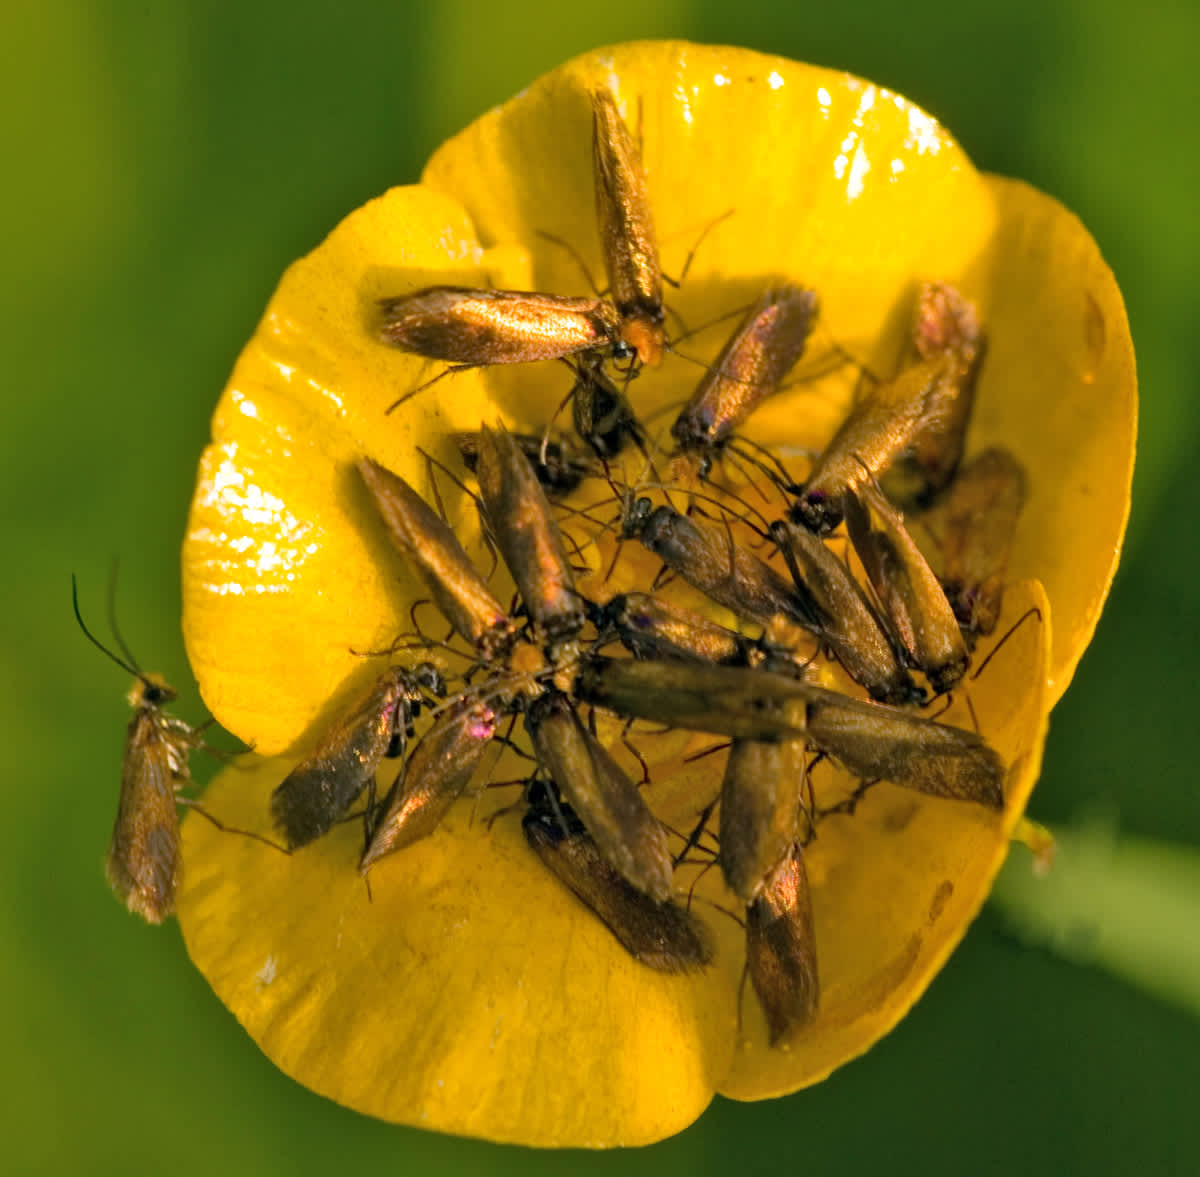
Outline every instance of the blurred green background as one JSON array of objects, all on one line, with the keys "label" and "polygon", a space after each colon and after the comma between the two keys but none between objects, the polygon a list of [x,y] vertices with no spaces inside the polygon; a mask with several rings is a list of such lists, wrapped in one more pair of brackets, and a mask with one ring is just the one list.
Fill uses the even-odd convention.
[{"label": "blurred green background", "polygon": [[[184,688],[179,713],[202,717],[178,635],[178,550],[195,468],[217,393],[283,269],[355,206],[392,184],[412,181],[438,142],[566,57],[609,41],[665,35],[739,44],[855,71],[908,95],[946,122],[981,167],[1022,177],[1060,198],[1088,223],[1124,288],[1141,368],[1142,428],[1132,530],[1110,605],[1073,688],[1057,710],[1034,813],[1065,822],[1099,801],[1128,832],[1200,846],[1200,725],[1193,718],[1196,650],[1198,364],[1193,285],[1200,271],[1198,7],[1179,4],[1160,15],[1115,0],[1018,0],[985,9],[938,1],[790,7],[748,0],[612,0],[600,7],[526,2],[322,6],[293,2],[110,4],[45,0],[1,16],[0,123],[7,179],[0,188],[5,428],[1,434],[5,551],[0,730],[8,753],[0,933],[2,1171],[16,1173],[537,1172],[710,1173],[1155,1173],[1200,1171],[1200,1021],[1107,974],[1073,966],[1013,938],[994,911],[986,912],[923,1002],[882,1045],[820,1086],[786,1100],[745,1106],[719,1100],[693,1128],[665,1144],[621,1156],[536,1154],[380,1125],[320,1100],[273,1070],[191,968],[174,925],[155,933],[113,903],[100,871],[119,781],[126,677],[84,643],[69,612],[68,573],[78,573],[88,613],[102,626],[108,564],[121,555],[120,617],[139,658]],[[1139,913],[1154,934],[1157,904]]]}]

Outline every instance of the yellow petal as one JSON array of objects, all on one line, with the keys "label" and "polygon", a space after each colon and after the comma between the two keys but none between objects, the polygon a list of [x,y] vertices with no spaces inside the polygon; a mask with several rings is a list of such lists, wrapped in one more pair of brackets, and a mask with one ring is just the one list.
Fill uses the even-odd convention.
[{"label": "yellow petal", "polygon": [[[962,276],[986,249],[996,224],[989,186],[937,122],[896,94],[846,74],[735,49],[653,41],[582,56],[532,84],[519,98],[488,113],[434,153],[421,182],[459,201],[485,242],[525,242],[538,290],[581,291],[580,268],[570,252],[539,235],[548,233],[573,247],[599,284],[604,274],[595,225],[588,93],[597,86],[612,88],[630,126],[641,127],[643,155],[665,273],[678,274],[705,229],[682,288],[668,293],[668,304],[685,323],[698,325],[747,307],[773,279],[815,286],[820,293],[823,341],[835,340],[881,371],[893,364],[916,280],[927,275]],[[832,380],[804,385],[757,413],[748,433],[797,446],[817,445],[828,439],[853,394],[857,373],[845,371]],[[644,417],[688,395],[702,373],[695,364],[677,360],[630,390]],[[728,320],[681,346],[681,352],[711,361],[730,328]]]},{"label": "yellow petal", "polygon": [[427,364],[377,343],[368,325],[376,299],[405,282],[451,281],[472,284],[519,278],[510,268],[494,271],[461,213],[451,203],[419,187],[395,189],[348,217],[314,253],[294,264],[284,276],[251,343],[241,355],[213,419],[213,441],[203,454],[184,547],[184,628],[190,658],[206,703],[223,724],[267,755],[287,748],[319,719],[323,723],[380,669],[359,653],[389,644],[404,625],[419,583],[380,553],[370,506],[351,466],[363,451],[422,486],[426,472],[417,445],[448,457],[446,444],[435,440],[449,428],[477,427],[487,402],[479,377],[469,372],[441,387],[444,395],[419,397],[390,417],[387,406],[421,379]]},{"label": "yellow petal", "polygon": [[815,919],[821,1001],[817,1017],[782,1050],[768,1047],[764,1018],[751,1001],[743,1005],[744,1038],[730,1075],[719,1087],[720,1093],[739,1099],[758,1099],[784,1094],[816,1082],[875,1043],[912,1007],[953,950],[982,905],[1006,855],[1008,843],[1038,776],[1046,727],[1043,679],[1050,643],[1049,609],[1036,581],[1009,587],[998,632],[978,649],[979,666],[1014,622],[1033,606],[1042,610],[1013,633],[976,681],[969,681],[952,710],[940,721],[970,728],[970,715],[962,696],[969,693],[983,735],[1008,765],[1003,815],[882,784],[867,794],[852,817],[833,815],[821,823],[805,854]]},{"label": "yellow petal", "polygon": [[[535,283],[540,290],[579,289],[579,269],[567,251],[539,242],[539,230],[572,244],[599,281],[604,273],[594,223],[590,155],[563,149],[538,168],[513,168],[510,161],[543,156],[548,125],[563,120],[588,125],[588,89],[608,85],[624,103],[627,119],[641,118],[649,185],[667,271],[680,270],[699,232],[732,211],[699,246],[686,284],[670,301],[685,323],[698,323],[754,299],[774,276],[810,285],[820,291],[823,331],[877,371],[890,372],[905,328],[915,279],[950,279],[979,304],[990,342],[969,436],[969,453],[1004,444],[1027,464],[1031,489],[1010,572],[1014,579],[1042,579],[1056,616],[1050,703],[1061,697],[1095,628],[1116,567],[1129,512],[1136,433],[1136,373],[1127,317],[1117,284],[1082,222],[1056,201],[1020,182],[979,175],[944,129],[905,99],[849,75],[728,49],[656,41],[580,58],[533,84],[522,98],[489,113],[436,152],[422,182],[460,200],[485,241],[524,240],[533,246]],[[819,449],[838,426],[853,393],[854,375],[846,373],[765,405],[743,432],[764,441]],[[635,389],[639,409],[648,415],[686,396],[698,373],[676,366],[676,383],[642,381]],[[713,345],[684,349],[711,361],[722,336],[718,328]]]},{"label": "yellow petal", "polygon": [[[187,876],[178,908],[190,952],[223,998],[278,1065],[316,1091],[382,1118],[524,1143],[598,1145],[656,1140],[695,1118],[714,1090],[753,1099],[811,1084],[882,1036],[920,995],[981,904],[1037,774],[1048,708],[1067,683],[1093,629],[1113,572],[1127,515],[1135,426],[1133,355],[1120,296],[1086,231],[1056,203],[1014,182],[980,176],[938,124],[895,94],[846,75],[734,49],[653,42],[600,51],[565,65],[443,146],[416,187],[395,189],[350,215],[316,251],[290,268],[219,402],[184,544],[185,639],[205,701],[223,724],[268,756],[311,741],[382,666],[364,655],[411,628],[409,606],[425,593],[387,546],[351,467],[364,452],[428,491],[422,448],[457,467],[445,434],[497,420],[540,429],[560,406],[572,382],[560,364],[517,365],[452,375],[387,414],[388,406],[442,369],[377,342],[374,300],[437,282],[587,293],[573,250],[602,282],[593,204],[588,90],[608,85],[640,134],[665,271],[676,275],[697,246],[687,281],[667,298],[679,321],[696,326],[740,309],[781,278],[817,288],[823,305],[813,362],[838,344],[880,374],[893,370],[918,281],[951,280],[980,305],[990,340],[967,449],[1005,443],[1029,468],[1030,496],[1017,538],[1004,617],[976,665],[1029,603],[1040,607],[969,688],[982,733],[1011,765],[1003,817],[879,785],[851,817],[826,818],[807,852],[824,993],[819,1017],[784,1052],[767,1048],[763,1019],[751,997],[735,1009],[744,952],[738,925],[718,912],[704,915],[722,945],[719,963],[701,978],[661,978],[629,960],[600,924],[536,864],[511,813],[491,829],[463,803],[432,839],[380,865],[371,904],[354,869],[359,833],[347,827],[290,858],[192,819],[184,824]],[[828,439],[854,397],[857,372],[848,366],[767,403],[745,431],[795,462]],[[721,757],[680,767],[678,743],[634,734],[652,764],[651,806],[682,829],[720,784]],[[729,330],[727,322],[690,335],[672,318],[678,351],[629,390],[643,420],[686,397]],[[288,766],[272,759],[224,773],[209,796],[215,812],[233,825],[264,830],[268,795]],[[471,501],[439,477],[452,526],[487,569]],[[710,871],[698,894],[733,907]],[[850,787],[842,773],[821,782],[818,799]],[[960,695],[950,721],[971,725]],[[612,589],[635,574],[624,557]]]},{"label": "yellow petal", "polygon": [[[459,806],[433,836],[375,866],[370,896],[355,867],[363,844],[358,824],[343,825],[318,843],[288,856],[255,840],[220,831],[194,814],[184,822],[185,881],[177,905],[192,959],[266,1054],[285,1072],[326,1097],[382,1119],[471,1136],[545,1146],[607,1146],[643,1144],[678,1132],[702,1112],[729,1066],[735,1018],[732,985],[713,985],[711,974],[666,977],[633,961],[594,917],[539,864],[521,834],[520,815],[512,811],[488,828],[486,816],[498,803],[492,795],[473,823],[470,803]],[[289,760],[249,758],[225,771],[206,793],[205,805],[229,825],[270,836],[266,798],[293,765]]]},{"label": "yellow petal", "polygon": [[1020,456],[1027,469],[1029,490],[1009,571],[1014,578],[1035,577],[1043,582],[1055,616],[1048,703],[1053,706],[1065,690],[1094,631],[1116,569],[1129,514],[1136,436],[1136,377],[1132,342],[1121,294],[1093,239],[1075,216],[1052,199],[1019,181],[988,177],[998,210],[997,229],[980,273],[984,320],[989,326],[989,352],[983,368],[971,433],[971,450],[1001,443]]},{"label": "yellow petal", "polygon": [[[703,241],[673,306],[686,322],[698,323],[741,306],[773,278],[786,277],[818,288],[827,336],[885,372],[897,351],[914,282],[926,276],[954,280],[982,306],[993,348],[984,368],[969,449],[1003,441],[1031,466],[1031,499],[1018,535],[1012,574],[1043,579],[1055,610],[1054,699],[1062,692],[1095,625],[1115,565],[1128,511],[1136,414],[1132,350],[1120,294],[1086,231],[1062,206],[1021,184],[980,177],[938,124],[896,95],[846,75],[735,50],[652,42],[577,59],[474,124],[436,153],[420,188],[394,190],[351,215],[319,249],[289,270],[224,394],[202,464],[184,554],[185,634],[202,693],[222,722],[267,754],[288,747],[319,717],[338,688],[359,689],[369,673],[350,651],[385,644],[395,634],[398,603],[412,597],[412,583],[395,587],[362,542],[363,506],[343,466],[364,450],[398,471],[424,478],[413,448],[423,443],[448,456],[438,434],[502,412],[510,421],[543,422],[569,386],[553,364],[454,375],[386,418],[385,407],[439,369],[377,343],[369,327],[374,298],[440,280],[578,292],[583,281],[568,251],[537,234],[551,233],[572,245],[599,276],[591,187],[587,88],[611,84],[630,112],[641,111],[647,168],[665,265],[678,271],[701,230],[732,211]],[[854,375],[845,371],[763,407],[747,433],[810,448],[826,441],[853,395]],[[643,416],[685,396],[698,370],[678,359],[661,376],[635,386]],[[709,359],[721,341],[718,327],[680,348]],[[300,628],[312,635],[301,647],[288,639]]]}]

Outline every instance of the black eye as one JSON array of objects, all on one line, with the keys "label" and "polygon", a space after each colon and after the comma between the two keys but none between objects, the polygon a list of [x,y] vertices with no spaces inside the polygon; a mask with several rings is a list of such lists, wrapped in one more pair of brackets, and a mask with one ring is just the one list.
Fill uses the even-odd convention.
[{"label": "black eye", "polygon": [[615,340],[612,346],[612,359],[617,362],[636,359],[637,352],[634,346],[623,340]]},{"label": "black eye", "polygon": [[418,685],[435,695],[441,697],[445,695],[446,691],[445,683],[441,672],[433,663],[420,663],[416,668],[415,675]]}]

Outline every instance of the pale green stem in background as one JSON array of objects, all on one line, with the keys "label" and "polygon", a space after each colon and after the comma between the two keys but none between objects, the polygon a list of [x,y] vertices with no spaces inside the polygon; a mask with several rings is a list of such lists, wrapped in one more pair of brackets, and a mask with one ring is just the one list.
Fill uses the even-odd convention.
[{"label": "pale green stem in background", "polygon": [[1197,848],[1122,835],[1113,821],[1092,818],[1073,828],[1054,829],[1057,847],[1052,868],[1043,874],[1035,870],[1028,851],[1015,843],[992,895],[992,902],[1020,938],[1049,949],[1073,963],[1103,968],[1154,996],[1200,1016],[1200,852]]}]

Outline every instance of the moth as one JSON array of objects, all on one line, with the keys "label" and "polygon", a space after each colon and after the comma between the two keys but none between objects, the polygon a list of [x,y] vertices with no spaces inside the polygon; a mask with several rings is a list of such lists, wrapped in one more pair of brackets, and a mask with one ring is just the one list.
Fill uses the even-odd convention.
[{"label": "moth", "polygon": [[688,910],[671,900],[659,902],[630,883],[606,858],[571,807],[551,791],[553,787],[536,781],[529,791],[529,807],[521,822],[527,842],[550,872],[592,910],[628,952],[641,963],[657,971],[672,974],[695,972],[710,964],[714,956],[711,938],[704,924]]},{"label": "moth", "polygon": [[514,580],[529,617],[552,644],[573,637],[586,623],[586,614],[552,509],[529,461],[507,430],[492,430],[484,427],[480,432],[476,470],[483,507],[494,539]]},{"label": "moth", "polygon": [[371,820],[371,837],[358,865],[361,873],[365,875],[378,860],[429,836],[466,788],[496,730],[497,714],[485,699],[467,694],[448,703],[413,748],[382,804],[380,814]]},{"label": "moth", "polygon": [[411,737],[413,720],[430,694],[445,694],[445,684],[433,663],[423,663],[413,669],[395,666],[384,672],[367,691],[354,700],[322,735],[316,746],[271,794],[270,809],[275,825],[283,834],[290,850],[305,846],[330,830],[346,813],[366,788],[374,788],[375,773],[383,759],[402,756]]},{"label": "moth", "polygon": [[673,869],[664,826],[653,815],[635,784],[582,724],[568,696],[558,691],[549,691],[529,704],[524,717],[539,767],[567,799],[597,845],[600,855],[633,887],[660,902],[669,898]]},{"label": "moth", "polygon": [[818,306],[816,292],[789,284],[768,290],[749,311],[726,344],[710,370],[704,375],[689,401],[672,425],[671,432],[682,451],[703,453],[708,461],[762,402],[777,392],[784,378],[802,355]]},{"label": "moth", "polygon": [[178,794],[190,783],[189,755],[203,744],[200,731],[163,709],[176,698],[176,692],[160,674],[142,672],[122,642],[123,658],[103,645],[86,626],[79,610],[77,584],[72,576],[73,605],[77,622],[89,641],[136,679],[127,697],[134,712],[126,734],[118,809],[106,860],[106,876],[115,894],[130,910],[152,924],[161,924],[174,912],[182,865],[178,805],[187,801]]},{"label": "moth", "polygon": [[996,752],[972,732],[927,720],[902,709],[861,701],[778,674],[736,667],[610,659],[592,654],[583,663],[574,681],[575,698],[624,717],[643,719],[673,727],[753,740],[807,739],[862,779],[882,779],[910,789],[945,798],[972,801],[995,810],[1003,808],[1004,764]]},{"label": "moth", "polygon": [[371,459],[363,458],[356,465],[394,547],[419,573],[438,607],[456,633],[462,636],[486,662],[505,653],[515,639],[515,629],[507,612],[500,604],[448,525],[404,480]]},{"label": "moth", "polygon": [[746,908],[746,942],[747,966],[751,982],[766,1016],[770,1045],[777,1046],[816,1015],[820,996],[815,930],[808,880],[800,847],[795,845]]}]

